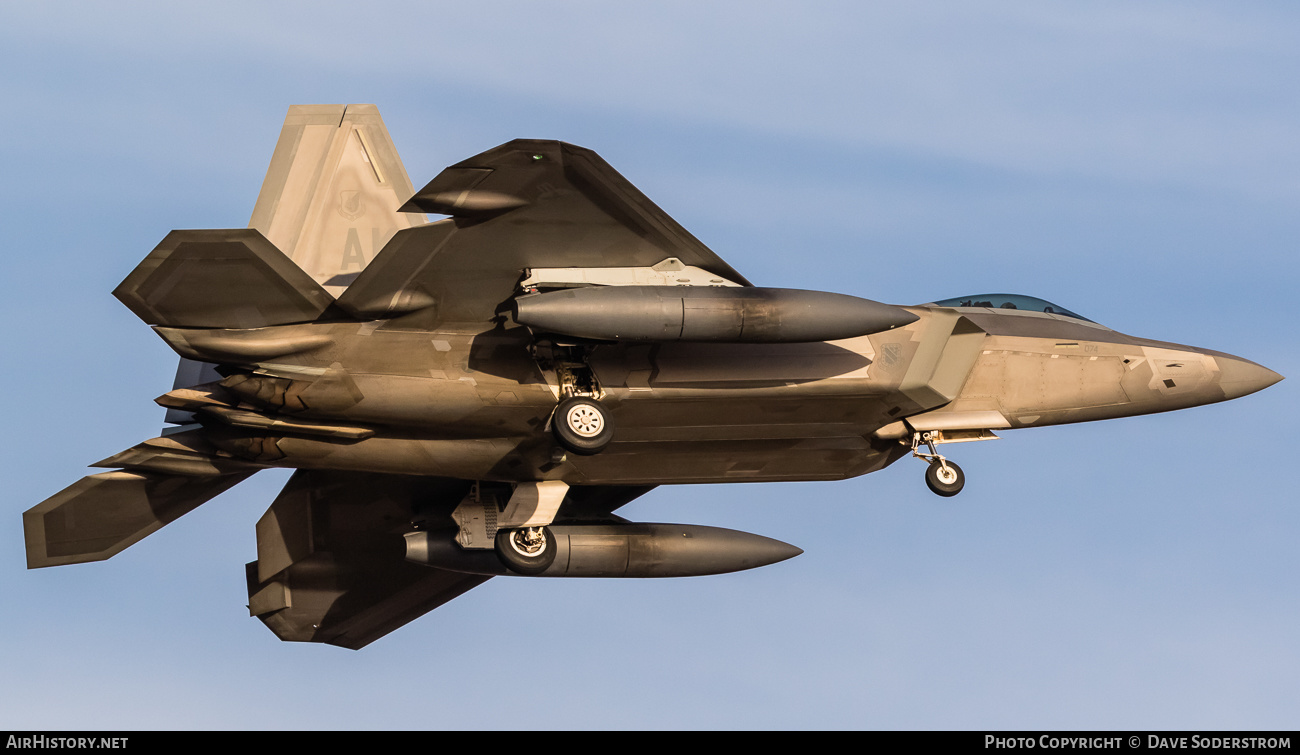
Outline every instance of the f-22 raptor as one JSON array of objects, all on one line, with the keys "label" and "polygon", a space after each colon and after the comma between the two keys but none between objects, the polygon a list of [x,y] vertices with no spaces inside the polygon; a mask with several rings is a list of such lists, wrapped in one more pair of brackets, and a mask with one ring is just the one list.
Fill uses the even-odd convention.
[{"label": "f-22 raptor", "polygon": [[457,163],[415,192],[374,105],[291,107],[247,229],[171,231],[113,294],[183,357],[173,390],[158,398],[171,428],[94,466],[116,470],[87,476],[23,514],[29,568],[105,560],[265,467],[297,470],[256,526],[257,560],[246,567],[250,611],[282,639],[360,648],[495,576],[568,577],[661,577],[724,573],[773,563],[801,553],[794,546],[754,534],[696,525],[630,522],[613,512],[659,484],[839,480],[873,472],[909,455],[924,461],[927,487],[944,497],[963,489],[964,472],[942,452],[949,444],[995,438],[998,431],[1163,412],[1240,397],[1274,384],[1281,375],[1230,354],[1124,335],[1057,305],[1028,296],[989,293],[902,307],[840,294],[755,286],[679,225],[590,150],[557,141],[516,140]]}]

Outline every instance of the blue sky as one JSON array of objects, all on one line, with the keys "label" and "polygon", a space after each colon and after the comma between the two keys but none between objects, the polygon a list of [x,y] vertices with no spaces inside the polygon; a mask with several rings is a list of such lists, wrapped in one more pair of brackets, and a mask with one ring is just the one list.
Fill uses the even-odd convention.
[{"label": "blue sky", "polygon": [[[0,517],[0,727],[33,729],[276,728],[1296,728],[1300,718],[1300,563],[1295,483],[1297,336],[1294,307],[1300,234],[1300,10],[1290,3],[643,3],[367,3],[94,4],[54,3],[0,5],[0,94],[6,104],[0,197],[11,283],[3,295],[6,517]],[[1020,432],[953,450],[969,481],[955,500],[930,495],[912,459],[860,479],[831,483],[662,487],[624,510],[631,518],[719,525],[780,538],[806,550],[795,560],[742,574],[682,580],[495,580],[360,652],[281,643],[246,612],[242,564],[255,558],[253,525],[287,475],[265,472],[107,562],[26,572],[19,513],[89,472],[84,466],[157,434],[163,413],[150,400],[170,388],[176,357],[109,292],[170,229],[245,226],[289,104],[375,102],[417,187],[448,165],[515,137],[558,138],[592,148],[757,285],[839,291],[904,305],[994,290],[1039,295],[1126,333],[1231,351],[1293,378],[1246,399],[1166,415]]]}]

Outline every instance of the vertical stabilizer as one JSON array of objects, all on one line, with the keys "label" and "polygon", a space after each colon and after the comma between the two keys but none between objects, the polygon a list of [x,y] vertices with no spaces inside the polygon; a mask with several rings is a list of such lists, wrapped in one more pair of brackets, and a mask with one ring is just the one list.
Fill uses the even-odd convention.
[{"label": "vertical stabilizer", "polygon": [[[336,298],[399,230],[425,223],[423,215],[397,211],[415,192],[375,104],[297,105],[290,106],[249,224]],[[221,379],[212,366],[181,358],[173,388],[184,388]],[[193,421],[191,413],[169,408],[166,422],[183,425]]]},{"label": "vertical stabilizer", "polygon": [[289,110],[249,224],[260,232],[335,297],[340,294],[397,231],[425,223],[423,216],[396,211],[415,192],[375,105],[294,105]]}]

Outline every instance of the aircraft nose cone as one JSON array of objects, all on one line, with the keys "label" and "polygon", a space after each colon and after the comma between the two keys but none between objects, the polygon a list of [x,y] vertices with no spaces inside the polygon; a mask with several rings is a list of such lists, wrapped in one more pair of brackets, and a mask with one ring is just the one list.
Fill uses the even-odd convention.
[{"label": "aircraft nose cone", "polygon": [[1267,368],[1247,360],[1234,357],[1219,356],[1215,358],[1221,372],[1220,384],[1228,400],[1256,392],[1282,380],[1283,376]]}]

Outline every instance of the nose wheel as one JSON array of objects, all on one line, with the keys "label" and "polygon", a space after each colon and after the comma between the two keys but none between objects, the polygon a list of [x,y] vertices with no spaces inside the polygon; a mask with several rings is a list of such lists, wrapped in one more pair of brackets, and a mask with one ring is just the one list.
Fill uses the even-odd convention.
[{"label": "nose wheel", "polygon": [[930,463],[925,474],[925,481],[930,490],[938,495],[946,497],[954,496],[960,492],[964,485],[964,474],[960,467],[951,461],[943,460],[937,460]]},{"label": "nose wheel", "polygon": [[[959,466],[937,453],[932,433],[914,433],[912,443],[912,453],[914,457],[930,462],[925,474],[926,485],[933,493],[945,497],[955,496],[963,489],[965,481],[964,473]],[[929,448],[929,454],[919,450],[922,442]]]}]

